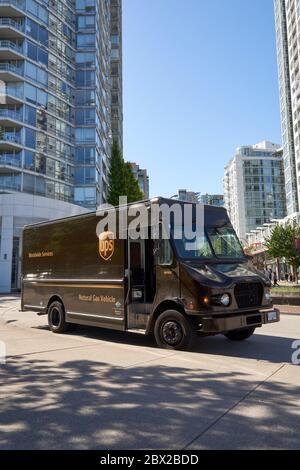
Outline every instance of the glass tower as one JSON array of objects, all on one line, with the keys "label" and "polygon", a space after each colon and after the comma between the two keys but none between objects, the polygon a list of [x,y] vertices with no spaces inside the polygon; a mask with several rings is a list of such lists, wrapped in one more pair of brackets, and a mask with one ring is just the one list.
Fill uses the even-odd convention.
[{"label": "glass tower", "polygon": [[284,176],[283,153],[280,146],[266,141],[264,141],[252,146],[243,146],[238,148],[235,156],[231,160],[225,168],[223,181],[224,185],[224,202],[232,223],[243,243],[247,233],[275,219],[283,219],[286,215],[286,205]]},{"label": "glass tower", "polygon": [[110,23],[111,43],[111,112],[112,134],[113,140],[117,142],[121,151],[123,146],[123,135],[122,131],[123,125],[123,120],[122,83],[122,20],[121,22],[122,14],[122,5],[121,0],[111,0],[111,19]]},{"label": "glass tower", "polygon": [[300,134],[299,119],[300,115],[299,98],[300,84],[299,63],[299,56],[300,44],[299,35],[300,5],[298,0],[274,0],[276,29],[277,53],[281,118],[283,150],[284,169],[287,210],[288,216],[299,211],[300,185]]},{"label": "glass tower", "polygon": [[106,200],[107,188],[107,179],[111,142],[111,61],[110,24],[111,0],[0,0],[0,192],[22,192],[74,203],[92,209]]}]

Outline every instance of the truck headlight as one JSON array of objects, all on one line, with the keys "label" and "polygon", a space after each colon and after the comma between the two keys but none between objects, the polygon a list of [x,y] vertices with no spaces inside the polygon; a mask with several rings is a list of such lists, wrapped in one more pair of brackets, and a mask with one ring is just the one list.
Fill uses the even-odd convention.
[{"label": "truck headlight", "polygon": [[271,302],[272,300],[272,296],[270,292],[271,291],[266,291],[264,295],[265,299],[267,302]]},{"label": "truck headlight", "polygon": [[229,294],[223,294],[220,298],[220,302],[222,305],[226,307],[230,305],[231,299]]}]

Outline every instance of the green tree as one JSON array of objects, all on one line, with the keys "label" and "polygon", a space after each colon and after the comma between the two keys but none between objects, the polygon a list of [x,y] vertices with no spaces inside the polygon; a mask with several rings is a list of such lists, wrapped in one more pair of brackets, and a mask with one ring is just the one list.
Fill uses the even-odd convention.
[{"label": "green tree", "polygon": [[127,196],[127,202],[134,202],[143,199],[143,194],[139,186],[138,182],[134,176],[130,163],[124,161],[122,154],[116,142],[114,142],[112,146],[109,177],[108,199],[108,203],[115,206],[119,205],[119,196]]},{"label": "green tree", "polygon": [[293,223],[295,224],[281,225],[277,225],[273,230],[270,237],[265,240],[265,245],[268,251],[269,256],[273,258],[285,258],[288,264],[294,267],[294,271],[296,274],[297,269],[300,265],[300,251],[296,249],[295,240],[296,238],[300,237],[300,225]]},{"label": "green tree", "polygon": [[119,203],[119,196],[123,196],[126,194],[125,183],[125,173],[124,162],[122,154],[116,142],[114,142],[112,146],[111,156],[110,163],[109,180],[108,197],[108,203],[116,207]]},{"label": "green tree", "polygon": [[140,188],[138,182],[133,173],[132,168],[129,162],[125,162],[125,180],[126,192],[127,198],[129,203],[141,200],[144,198],[144,195]]}]

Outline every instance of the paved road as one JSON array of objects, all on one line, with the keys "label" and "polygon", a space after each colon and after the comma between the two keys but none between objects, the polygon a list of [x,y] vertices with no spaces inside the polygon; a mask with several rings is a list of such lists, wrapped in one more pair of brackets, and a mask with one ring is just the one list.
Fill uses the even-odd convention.
[{"label": "paved road", "polygon": [[245,343],[233,343],[222,337],[200,339],[193,352],[175,352],[158,349],[151,338],[91,328],[80,328],[75,332],[64,335],[55,335],[48,330],[45,318],[30,312],[19,313],[19,298],[8,296],[0,298],[0,339],[6,343],[8,356],[6,365],[0,365],[0,449],[87,449],[165,448],[172,449],[218,449],[272,448],[295,449],[300,448],[300,366],[291,365],[292,342],[300,338],[300,315],[284,315],[280,324],[267,325]]}]

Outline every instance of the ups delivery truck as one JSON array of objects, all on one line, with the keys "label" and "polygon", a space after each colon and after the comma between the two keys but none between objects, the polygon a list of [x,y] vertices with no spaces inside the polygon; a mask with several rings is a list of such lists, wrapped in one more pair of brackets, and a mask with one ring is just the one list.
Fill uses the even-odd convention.
[{"label": "ups delivery truck", "polygon": [[[159,237],[153,237],[150,222],[142,227],[143,236],[131,238],[129,228],[125,236],[120,236],[119,229],[114,233],[106,229],[100,233],[96,230],[102,216],[95,212],[26,226],[23,231],[22,290],[22,311],[28,310],[47,315],[50,329],[55,333],[64,333],[79,324],[132,332],[148,335],[153,333],[159,347],[173,349],[188,349],[196,336],[223,334],[230,340],[239,341],[249,338],[257,328],[264,324],[279,321],[279,312],[273,308],[270,292],[270,281],[253,267],[249,259],[245,254],[232,226],[225,209],[212,206],[202,206],[204,230],[201,236],[195,235],[194,249],[188,249],[184,239],[175,236],[174,220],[169,223],[170,238],[162,236],[164,221],[160,222]],[[154,204],[173,205],[175,200],[157,198],[142,203],[150,213]],[[117,224],[124,207],[115,209]]]}]

